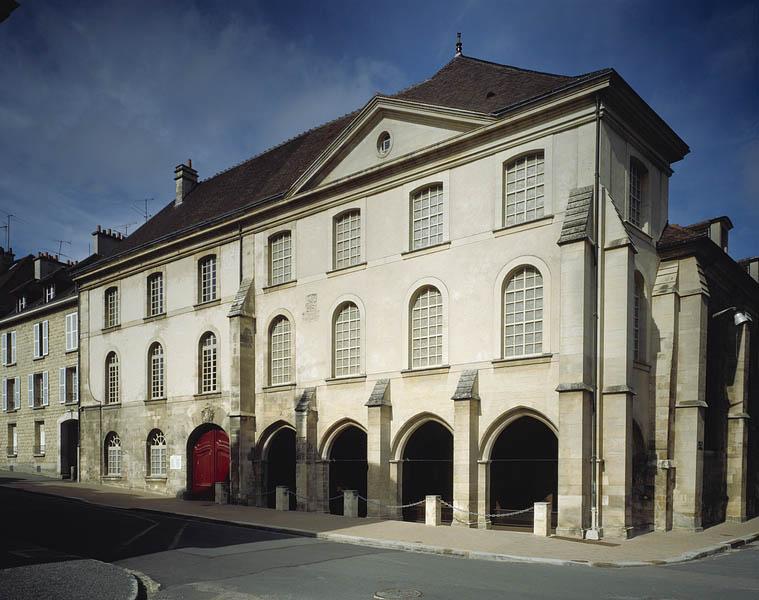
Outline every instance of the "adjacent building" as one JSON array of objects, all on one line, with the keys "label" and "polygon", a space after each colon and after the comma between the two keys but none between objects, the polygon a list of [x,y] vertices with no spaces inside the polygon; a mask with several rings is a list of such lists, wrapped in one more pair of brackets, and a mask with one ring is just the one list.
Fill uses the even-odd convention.
[{"label": "adjacent building", "polygon": [[429,79],[392,96],[376,96],[356,112],[317,127],[202,182],[190,161],[175,168],[176,198],[128,238],[97,231],[110,245],[108,255],[75,270],[80,310],[81,478],[155,490],[172,495],[209,495],[215,483],[229,481],[233,502],[272,505],[275,486],[288,485],[298,510],[339,511],[341,490],[358,489],[364,514],[416,518],[425,494],[440,494],[449,505],[446,516],[455,525],[487,527],[510,522],[507,514],[546,499],[553,502],[557,532],[578,537],[621,536],[672,526],[697,529],[707,522],[745,518],[757,510],[756,458],[757,345],[749,343],[759,310],[756,260],[739,265],[727,253],[727,218],[681,228],[668,223],[669,179],[689,148],[612,68],[573,77],[541,73],[458,55]]}]

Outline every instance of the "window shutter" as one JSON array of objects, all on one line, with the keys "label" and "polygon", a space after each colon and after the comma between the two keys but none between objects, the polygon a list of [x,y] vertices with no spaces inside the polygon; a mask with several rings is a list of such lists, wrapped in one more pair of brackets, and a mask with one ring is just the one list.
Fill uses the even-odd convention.
[{"label": "window shutter", "polygon": [[78,366],[75,366],[74,369],[72,381],[73,393],[73,397],[75,402],[79,403],[78,370]]},{"label": "window shutter", "polygon": [[19,409],[21,405],[20,402],[20,377],[15,377],[14,394],[14,408]]},{"label": "window shutter", "polygon": [[44,371],[42,375],[42,383],[43,390],[42,406],[49,406],[49,378],[48,371]]},{"label": "window shutter", "polygon": [[39,358],[41,355],[41,323],[36,323],[33,328],[34,332],[34,350],[33,354],[35,358]]},{"label": "window shutter", "polygon": [[29,373],[28,378],[28,403],[29,407],[34,407],[34,375]]},{"label": "window shutter", "polygon": [[7,334],[3,333],[0,337],[0,352],[2,356],[2,365],[8,365],[7,354]]},{"label": "window shutter", "polygon": [[42,322],[43,335],[42,354],[44,356],[48,355],[49,349],[49,322],[50,321],[46,320]]},{"label": "window shutter", "polygon": [[59,368],[59,403],[66,403],[66,368]]},{"label": "window shutter", "polygon": [[11,363],[15,363],[16,361],[16,331],[12,331],[11,334],[11,341],[10,345],[11,349],[10,356],[11,354]]},{"label": "window shutter", "polygon": [[7,411],[8,409],[7,386],[7,380],[6,378],[2,378],[2,395],[3,411]]}]

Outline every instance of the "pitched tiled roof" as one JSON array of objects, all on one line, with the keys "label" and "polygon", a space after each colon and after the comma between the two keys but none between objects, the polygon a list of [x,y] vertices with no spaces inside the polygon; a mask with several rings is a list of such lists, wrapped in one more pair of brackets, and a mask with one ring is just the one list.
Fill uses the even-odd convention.
[{"label": "pitched tiled roof", "polygon": [[[175,207],[172,201],[146,223],[125,239],[115,257],[155,241],[168,238],[213,219],[251,207],[286,193],[304,172],[356,117],[356,111],[301,134],[244,162],[199,183],[185,198],[180,206]],[[510,107],[595,76],[612,72],[608,69],[574,77],[542,73],[460,56],[455,58],[429,79],[389,97],[490,114],[499,113]]]}]

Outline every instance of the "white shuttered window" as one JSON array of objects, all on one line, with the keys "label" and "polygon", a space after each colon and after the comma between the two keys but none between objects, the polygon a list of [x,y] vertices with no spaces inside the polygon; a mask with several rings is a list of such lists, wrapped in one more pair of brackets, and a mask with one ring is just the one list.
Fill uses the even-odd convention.
[{"label": "white shuttered window", "polygon": [[65,320],[65,327],[66,349],[67,352],[76,350],[78,347],[78,314],[77,312],[66,315]]}]

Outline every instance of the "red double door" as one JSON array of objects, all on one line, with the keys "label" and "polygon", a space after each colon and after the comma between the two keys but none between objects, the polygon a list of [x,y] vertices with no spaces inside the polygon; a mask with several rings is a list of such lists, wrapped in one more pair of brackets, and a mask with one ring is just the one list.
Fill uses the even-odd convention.
[{"label": "red double door", "polygon": [[213,496],[215,482],[224,482],[228,480],[230,456],[229,438],[222,429],[212,429],[202,434],[195,443],[192,450],[192,493],[196,496]]}]

